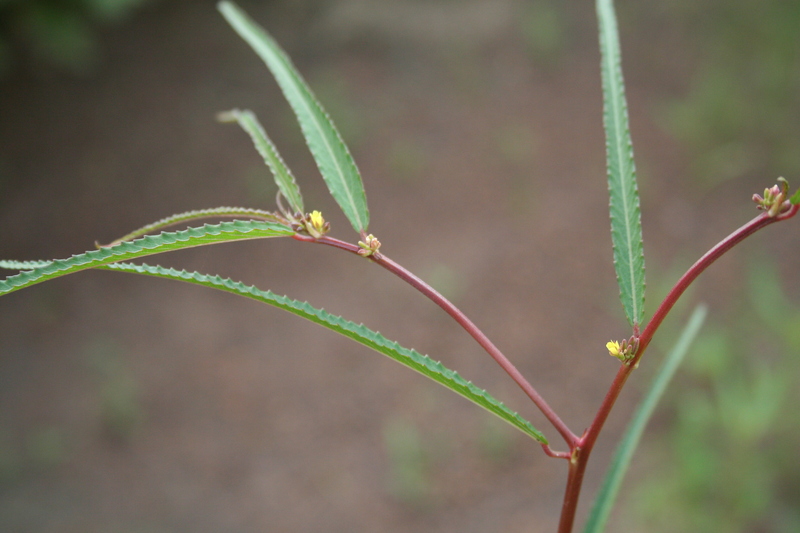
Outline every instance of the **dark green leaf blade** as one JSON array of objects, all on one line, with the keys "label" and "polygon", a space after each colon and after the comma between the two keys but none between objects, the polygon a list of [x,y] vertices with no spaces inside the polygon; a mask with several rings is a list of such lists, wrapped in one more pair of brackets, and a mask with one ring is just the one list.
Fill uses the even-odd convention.
[{"label": "dark green leaf blade", "polygon": [[233,3],[225,1],[218,3],[218,9],[234,29],[264,61],[277,81],[296,116],[308,145],[330,192],[358,233],[365,232],[369,223],[369,214],[362,179],[353,159],[334,124],[287,56],[269,34]]},{"label": "dark green leaf blade", "polygon": [[305,212],[301,193],[293,175],[282,159],[277,149],[266,133],[256,117],[251,111],[235,109],[218,115],[219,119],[223,121],[236,121],[251,138],[256,148],[270,169],[282,195],[288,202],[294,212],[304,214]]},{"label": "dark green leaf blade", "polygon": [[667,386],[696,336],[705,319],[707,310],[703,304],[695,309],[674,346],[668,355],[628,426],[613,457],[599,492],[595,500],[583,533],[601,533],[604,529],[623,479],[646,426]]},{"label": "dark green leaf blade", "polygon": [[606,135],[606,144],[612,242],[615,268],[623,307],[630,324],[635,327],[642,323],[645,294],[645,272],[639,199],[622,72],[619,38],[612,0],[597,0],[601,56],[601,68],[604,104],[604,124]]},{"label": "dark green leaf blade", "polygon": [[286,225],[256,221],[232,221],[213,225],[207,224],[202,227],[175,232],[167,232],[90,251],[64,259],[55,260],[6,278],[0,281],[0,295],[7,294],[38,283],[80,271],[118,262],[170,251],[230,241],[267,238],[294,235],[294,231]]},{"label": "dark green leaf blade", "polygon": [[100,267],[114,270],[141,274],[187,282],[236,294],[262,302],[282,309],[321,325],[389,357],[437,382],[499,417],[538,442],[546,444],[548,439],[526,420],[487,393],[440,363],[414,350],[405,348],[363,325],[356,324],[341,317],[313,307],[306,302],[301,302],[228,279],[155,266],[124,263],[117,263]]}]

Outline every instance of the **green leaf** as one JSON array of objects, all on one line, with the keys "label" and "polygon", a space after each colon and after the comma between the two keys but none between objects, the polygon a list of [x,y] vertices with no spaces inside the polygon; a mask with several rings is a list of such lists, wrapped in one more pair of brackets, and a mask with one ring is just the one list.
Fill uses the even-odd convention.
[{"label": "green leaf", "polygon": [[26,261],[4,260],[0,260],[0,269],[17,270],[30,270],[48,265],[52,261],[40,260]]},{"label": "green leaf", "polygon": [[280,223],[280,219],[272,212],[256,209],[236,207],[218,207],[208,209],[194,210],[172,215],[142,227],[110,243],[110,245],[117,244],[124,241],[129,241],[142,236],[165,228],[170,226],[207,218],[235,217],[244,218],[251,218]]},{"label": "green leaf", "polygon": [[695,309],[674,346],[668,355],[628,426],[613,457],[599,492],[595,500],[584,529],[584,533],[601,533],[604,529],[623,479],[646,426],[667,386],[695,338],[706,316],[707,309],[703,304]]},{"label": "green leaf", "polygon": [[630,324],[635,327],[641,323],[644,310],[645,272],[639,200],[622,73],[619,41],[616,20],[611,0],[597,0],[601,55],[601,68],[604,104],[604,123],[605,127],[612,243],[615,267],[622,304]]},{"label": "green leaf", "polygon": [[791,196],[790,201],[791,204],[794,205],[800,204],[800,189],[799,189]]},{"label": "green leaf", "polygon": [[234,3],[223,1],[218,4],[218,9],[238,34],[246,41],[268,66],[293,110],[309,147],[329,190],[355,229],[360,233],[366,231],[369,221],[369,213],[361,177],[350,153],[330,118],[284,52],[266,31],[257,24]]},{"label": "green leaf", "polygon": [[207,224],[202,227],[175,232],[166,232],[153,236],[147,236],[137,240],[122,243],[73,256],[68,259],[54,260],[0,281],[0,296],[38,283],[76,272],[109,264],[164,252],[236,240],[258,239],[294,235],[292,228],[280,224],[252,221],[234,221],[211,225]]},{"label": "green leaf", "polygon": [[428,377],[499,417],[532,438],[543,444],[547,444],[547,438],[527,421],[495,399],[484,390],[477,387],[440,363],[414,350],[405,348],[363,325],[356,324],[320,309],[315,308],[305,302],[301,302],[228,279],[155,266],[124,263],[107,264],[101,268],[153,276],[187,282],[236,294],[280,308],[332,330],[370,348]]},{"label": "green leaf", "polygon": [[234,109],[220,114],[219,119],[223,121],[236,121],[250,136],[256,148],[270,169],[282,195],[289,203],[293,211],[303,214],[305,213],[302,196],[294,177],[256,117],[251,111]]}]

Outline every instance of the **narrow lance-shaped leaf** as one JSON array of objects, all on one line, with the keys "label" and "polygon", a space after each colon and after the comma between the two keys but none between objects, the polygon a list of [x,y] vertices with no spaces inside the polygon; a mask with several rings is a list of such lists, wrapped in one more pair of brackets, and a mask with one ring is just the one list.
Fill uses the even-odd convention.
[{"label": "narrow lance-shaped leaf", "polygon": [[440,363],[414,350],[405,348],[363,325],[356,324],[305,303],[236,282],[216,276],[209,276],[194,272],[178,271],[157,266],[117,263],[100,267],[114,270],[141,274],[187,282],[236,294],[280,308],[332,330],[389,357],[437,382],[499,417],[538,442],[546,444],[548,439],[526,420],[487,393]]},{"label": "narrow lance-shaped leaf", "polygon": [[256,117],[251,111],[235,109],[218,115],[219,119],[223,121],[236,121],[250,136],[256,148],[270,169],[282,195],[288,202],[294,212],[305,214],[302,196],[294,177]]},{"label": "narrow lance-shaped leaf", "polygon": [[700,305],[694,311],[674,346],[668,355],[633,417],[621,439],[591,510],[583,533],[601,533],[604,529],[625,474],[642,435],[662,395],[695,338],[706,317],[706,306]]},{"label": "narrow lance-shaped leaf", "polygon": [[612,0],[597,0],[601,56],[601,68],[604,104],[604,113],[610,206],[611,230],[615,268],[623,307],[630,323],[635,327],[641,323],[644,309],[645,273],[639,200],[622,73],[619,38]]},{"label": "narrow lance-shaped leaf", "polygon": [[257,209],[237,207],[219,207],[213,208],[188,211],[172,215],[141,227],[117,239],[108,245],[113,245],[125,241],[129,241],[153,232],[172,226],[202,219],[227,217],[250,218],[279,223],[280,220],[274,213]]},{"label": "narrow lance-shaped leaf", "polygon": [[234,29],[253,49],[268,66],[297,117],[303,134],[329,190],[355,229],[360,233],[366,231],[369,223],[369,214],[362,179],[353,159],[332,121],[283,50],[277,44],[269,34],[233,3],[225,1],[218,4],[219,10]]},{"label": "narrow lance-shaped leaf", "polygon": [[211,225],[207,224],[200,228],[192,228],[176,232],[167,232],[86,252],[67,259],[53,260],[0,281],[0,296],[38,283],[80,271],[118,262],[170,251],[230,241],[289,236],[295,234],[292,229],[284,225],[257,221],[234,221]]},{"label": "narrow lance-shaped leaf", "polygon": [[0,269],[19,270],[31,270],[37,268],[44,267],[53,261],[46,260],[18,261],[14,260],[0,260]]}]

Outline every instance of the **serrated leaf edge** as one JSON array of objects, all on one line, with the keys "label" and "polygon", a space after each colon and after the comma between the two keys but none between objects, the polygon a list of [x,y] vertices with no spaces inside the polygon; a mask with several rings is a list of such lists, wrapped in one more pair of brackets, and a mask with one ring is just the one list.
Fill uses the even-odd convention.
[{"label": "serrated leaf edge", "polygon": [[279,219],[273,212],[252,208],[222,206],[220,207],[188,211],[171,215],[141,227],[110,243],[112,245],[137,238],[161,229],[178,224],[190,222],[204,218],[219,217],[237,217],[254,218],[277,223],[281,223]]},{"label": "serrated leaf edge", "polygon": [[430,378],[499,417],[538,442],[546,444],[548,439],[525,419],[494,398],[486,391],[478,387],[441,363],[412,349],[408,349],[361,324],[357,324],[321,309],[316,308],[307,302],[302,302],[229,279],[218,276],[143,264],[117,263],[106,265],[100,268],[154,276],[192,283],[229,292],[260,301],[287,311],[330,329],[385,355],[406,366]]},{"label": "serrated leaf edge", "polygon": [[7,260],[0,260],[0,269],[15,270],[29,270],[44,267],[53,261],[48,260],[31,260],[27,261]]},{"label": "serrated leaf edge", "polygon": [[207,224],[201,227],[174,232],[163,232],[158,235],[149,235],[133,241],[129,241],[76,255],[70,258],[53,260],[44,265],[0,280],[0,296],[47,280],[110,263],[127,260],[163,252],[230,241],[287,236],[295,234],[291,228],[279,224],[255,221],[238,221],[224,222],[215,225]]},{"label": "serrated leaf edge", "polygon": [[219,115],[222,120],[228,120],[228,117],[236,121],[239,125],[250,137],[255,147],[272,173],[274,180],[282,195],[287,200],[293,211],[301,214],[305,213],[302,194],[293,174],[286,164],[272,141],[254,113],[249,110],[232,109]]},{"label": "serrated leaf edge", "polygon": [[[632,145],[628,120],[628,112],[624,89],[619,42],[616,20],[612,0],[598,0],[597,5],[600,33],[604,110],[604,119],[606,134],[606,145],[614,262],[623,307],[630,323],[635,327],[641,323],[644,309],[644,261],[642,239],[640,203],[637,188]],[[617,237],[619,230],[615,221],[620,209],[624,234],[623,243]],[[619,180],[618,189],[621,199],[621,206],[614,205],[614,186],[615,178]],[[625,302],[626,285],[631,292],[629,305]],[[614,175],[614,167],[618,167],[619,176]],[[638,242],[639,253],[634,252]],[[640,284],[638,271],[642,271]]]},{"label": "serrated leaf edge", "polygon": [[[263,27],[258,24],[234,3],[225,1],[218,3],[218,8],[228,22],[266,64],[281,88],[287,100],[294,111],[303,132],[304,136],[330,192],[356,231],[365,232],[369,224],[369,214],[362,180],[352,155],[330,117],[295,67],[288,56]],[[320,147],[312,140],[313,133],[317,134],[325,145]],[[350,178],[358,183],[357,190],[351,190]],[[343,160],[338,155],[331,142],[335,143]],[[334,169],[327,169],[328,160],[334,165]],[[267,50],[263,50],[259,44],[264,44]]]}]

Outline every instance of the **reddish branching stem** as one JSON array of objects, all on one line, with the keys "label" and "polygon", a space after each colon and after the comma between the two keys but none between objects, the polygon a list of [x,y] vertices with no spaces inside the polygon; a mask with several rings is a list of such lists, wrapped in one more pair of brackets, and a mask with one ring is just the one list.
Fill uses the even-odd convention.
[{"label": "reddish branching stem", "polygon": [[545,454],[552,458],[565,459],[570,459],[572,453],[568,451],[555,451],[551,449],[549,445],[543,444],[541,446]]},{"label": "reddish branching stem", "polygon": [[773,223],[791,218],[797,214],[800,205],[792,205],[787,202],[787,206],[781,214],[771,217],[766,211],[732,233],[712,248],[690,267],[687,271],[678,281],[665,298],[644,330],[639,339],[639,349],[634,362],[638,362],[641,355],[649,344],[656,330],[682,294],[701,273],[721,256],[743,240],[757,231]]},{"label": "reddish branching stem", "polygon": [[601,430],[611,411],[624,385],[631,373],[636,367],[643,354],[663,320],[692,282],[707,268],[733,247],[757,231],[773,223],[791,218],[800,210],[800,206],[787,203],[781,213],[772,217],[766,212],[761,214],[729,235],[712,248],[690,267],[684,275],[680,278],[661,303],[639,338],[639,346],[634,358],[629,362],[622,364],[591,424],[573,450],[574,454],[570,464],[567,485],[563,502],[559,533],[571,533],[583,478],[587,462]]},{"label": "reddish branching stem", "polygon": [[589,455],[591,450],[578,446],[573,449],[569,464],[568,477],[563,501],[558,533],[571,533],[573,526],[579,497]]},{"label": "reddish branching stem", "polygon": [[[541,448],[549,457],[569,460],[569,468],[558,533],[571,533],[587,463],[599,435],[626,381],[638,363],[660,325],[680,297],[696,278],[719,258],[736,245],[757,231],[773,223],[794,217],[800,209],[800,205],[794,205],[786,202],[779,214],[772,216],[766,211],[729,235],[705,254],[679,279],[659,306],[651,320],[640,334],[638,324],[634,328],[634,336],[638,341],[638,347],[633,359],[622,364],[591,424],[581,437],[576,436],[516,368],[474,323],[448,300],[419,278],[381,253],[376,252],[369,256],[370,260],[381,266],[411,285],[439,306],[470,334],[522,389],[562,436],[569,447],[569,452],[554,451],[544,443]],[[358,246],[325,236],[318,238],[297,234],[293,238],[302,241],[329,245],[356,254],[362,249]]]},{"label": "reddish branching stem", "polygon": [[[556,429],[571,449],[579,439],[566,425],[538,392],[509,360],[465,314],[447,299],[429,285],[409,271],[383,254],[376,252],[368,258],[395,275],[416,289],[435,303],[453,318],[463,329],[469,333],[514,381],[533,402]],[[326,236],[315,239],[301,235],[294,235],[296,239],[306,242],[314,242],[331,246],[357,254],[361,248],[356,245],[348,243]]]},{"label": "reddish branching stem", "polygon": [[448,300],[423,281],[387,257],[382,256],[374,259],[376,263],[393,273],[411,285],[438,305],[469,333],[514,381],[533,402],[561,435],[571,448],[576,442],[577,438],[544,399],[519,371],[476,325],[461,311]]}]

